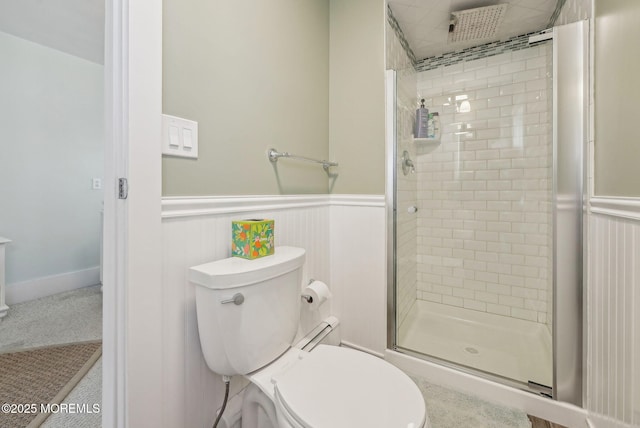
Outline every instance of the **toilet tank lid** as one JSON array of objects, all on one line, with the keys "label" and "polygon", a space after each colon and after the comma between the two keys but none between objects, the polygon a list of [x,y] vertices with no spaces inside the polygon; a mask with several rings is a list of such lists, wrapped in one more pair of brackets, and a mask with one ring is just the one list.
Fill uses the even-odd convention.
[{"label": "toilet tank lid", "polygon": [[251,260],[236,257],[232,257],[203,264],[189,268],[189,282],[212,289],[229,289],[248,285],[273,278],[295,270],[304,264],[305,256],[305,250],[301,248],[285,246],[280,246],[275,248],[273,255]]}]

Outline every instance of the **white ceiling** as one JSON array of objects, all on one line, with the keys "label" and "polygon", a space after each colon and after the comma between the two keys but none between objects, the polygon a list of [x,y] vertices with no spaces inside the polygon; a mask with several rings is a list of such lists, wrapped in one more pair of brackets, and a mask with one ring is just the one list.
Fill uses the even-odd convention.
[{"label": "white ceiling", "polygon": [[[555,9],[558,0],[388,0],[389,5],[417,59],[420,59],[490,42],[545,29]],[[451,12],[504,3],[508,4],[506,13],[495,40],[480,40],[455,43],[448,43],[448,30]]]},{"label": "white ceiling", "polygon": [[55,49],[101,64],[104,62],[104,0],[0,0],[0,31]]}]

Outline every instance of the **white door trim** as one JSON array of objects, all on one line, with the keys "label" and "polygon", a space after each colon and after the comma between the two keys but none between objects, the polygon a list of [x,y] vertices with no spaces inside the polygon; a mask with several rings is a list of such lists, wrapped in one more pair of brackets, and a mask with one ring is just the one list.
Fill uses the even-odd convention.
[{"label": "white door trim", "polygon": [[123,136],[126,128],[124,106],[126,79],[126,44],[124,29],[127,20],[125,4],[126,0],[106,1],[105,20],[105,143],[105,171],[103,239],[103,345],[102,363],[103,367],[102,392],[102,426],[125,427],[125,379],[124,362],[125,358],[124,303],[122,297],[124,285],[123,270],[126,258],[124,242],[126,238],[126,217],[124,211],[125,205],[117,201],[117,177],[124,176],[126,161],[126,147]]},{"label": "white door trim", "polygon": [[[160,221],[161,179],[160,134],[162,83],[162,3],[150,0],[108,0],[106,4],[105,94],[106,102],[105,187],[103,322],[103,374],[102,427],[162,426],[161,413],[156,410],[163,401],[161,343],[161,296],[156,292],[161,276],[161,225]],[[131,187],[127,200],[118,200],[117,183],[119,177],[127,178]]]}]

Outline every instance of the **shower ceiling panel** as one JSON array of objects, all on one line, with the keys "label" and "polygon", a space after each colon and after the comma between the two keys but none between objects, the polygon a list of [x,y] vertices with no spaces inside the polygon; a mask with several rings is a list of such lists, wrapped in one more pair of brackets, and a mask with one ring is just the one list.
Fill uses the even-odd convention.
[{"label": "shower ceiling panel", "polygon": [[[417,59],[421,59],[485,43],[544,29],[547,27],[559,0],[388,0],[389,5]],[[495,5],[507,4],[506,12],[495,36],[489,39],[480,39],[457,42],[449,42],[449,26],[452,12]]]}]

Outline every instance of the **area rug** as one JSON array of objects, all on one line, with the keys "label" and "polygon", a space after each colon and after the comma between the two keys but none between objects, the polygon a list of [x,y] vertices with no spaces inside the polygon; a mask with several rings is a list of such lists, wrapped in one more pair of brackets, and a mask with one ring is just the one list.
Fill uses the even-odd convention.
[{"label": "area rug", "polygon": [[101,355],[102,349],[100,341],[87,342],[45,347],[17,352],[0,354],[0,403],[3,407],[0,416],[0,427],[38,427],[50,415],[46,411],[49,404],[59,404],[88,371]]}]

